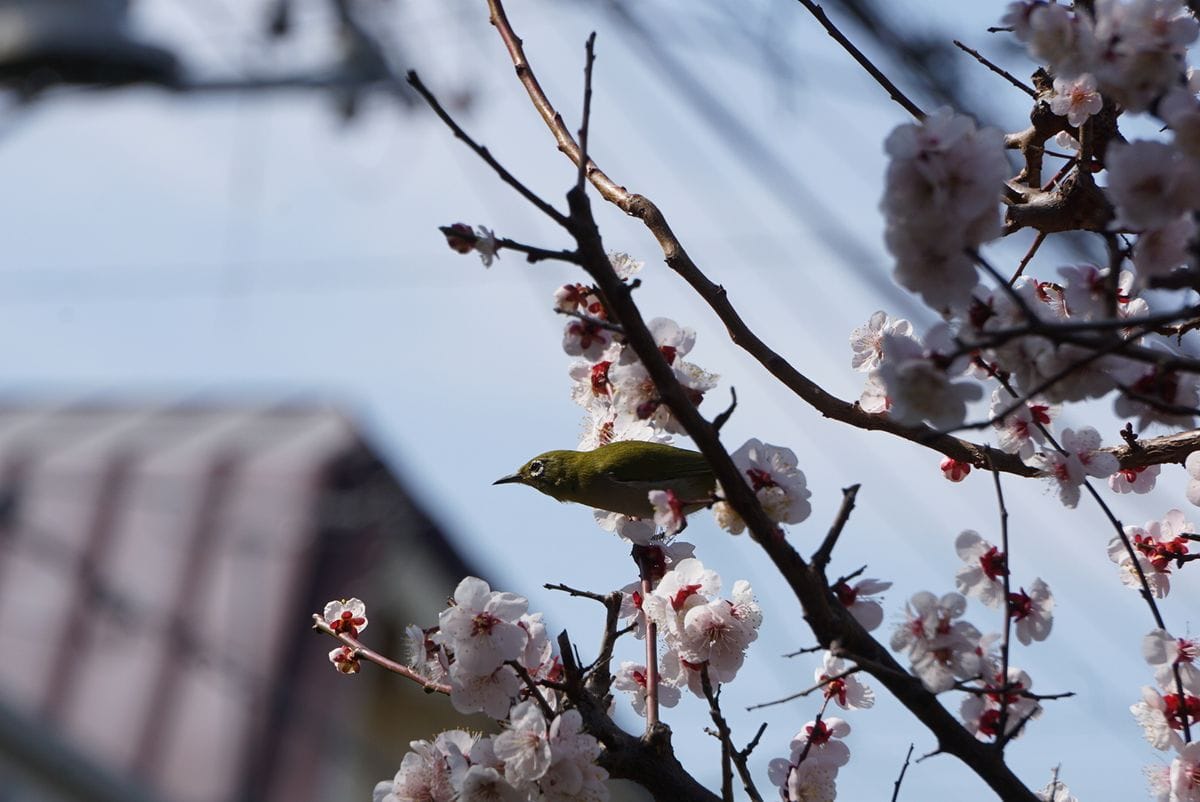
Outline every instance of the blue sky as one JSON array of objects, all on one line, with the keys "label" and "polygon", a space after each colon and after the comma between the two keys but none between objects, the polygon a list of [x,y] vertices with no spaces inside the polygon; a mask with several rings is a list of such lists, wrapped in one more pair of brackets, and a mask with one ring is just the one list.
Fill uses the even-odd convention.
[{"label": "blue sky", "polygon": [[[351,125],[338,120],[329,99],[313,95],[173,97],[154,90],[63,96],[11,117],[0,144],[1,214],[9,247],[0,265],[0,358],[9,394],[242,398],[313,397],[342,404],[359,416],[379,447],[499,588],[523,593],[588,649],[598,635],[600,609],[540,590],[549,581],[606,592],[635,578],[624,546],[592,524],[590,511],[491,482],[542,450],[574,446],[582,415],[572,402],[552,292],[578,275],[559,264],[528,265],[507,254],[489,269],[446,248],[436,226],[461,220],[549,248],[568,240],[505,187],[435,120],[374,100]],[[859,238],[863,254],[849,263],[812,224],[815,211],[782,204],[742,167],[650,68],[611,20],[582,5],[514,0],[508,9],[545,87],[570,122],[578,117],[583,40],[598,30],[592,153],[612,178],[656,199],[702,269],[722,284],[759,335],[826,388],[845,399],[858,397],[862,377],[849,369],[848,334],[878,308],[904,312],[880,239],[881,143],[892,126],[908,121],[795,4],[756,2],[747,18],[770,29],[796,75],[794,82],[764,80],[764,68],[721,48],[729,32],[712,34],[709,50],[677,49],[806,182],[824,210]],[[813,490],[813,516],[788,535],[804,552],[816,547],[849,483],[864,485],[831,569],[894,580],[887,598],[888,627],[911,592],[953,590],[954,536],[966,527],[999,539],[991,478],[975,473],[959,486],[940,477],[937,456],[909,444],[828,421],[798,401],[727,340],[718,321],[662,263],[652,239],[635,221],[596,201],[606,245],[647,261],[638,295],[645,316],[667,315],[699,332],[692,360],[723,378],[702,409],[714,415],[735,385],[741,405],[723,433],[731,451],[751,436],[793,448]],[[1039,692],[1077,691],[1077,698],[1055,703],[1009,751],[1013,768],[1035,788],[1045,783],[1056,765],[1081,800],[1142,797],[1141,765],[1157,760],[1127,710],[1152,678],[1139,653],[1150,617],[1104,555],[1110,532],[1092,505],[1066,512],[1040,482],[1006,480],[1017,582],[1043,576],[1058,597],[1054,634],[1045,644],[1015,650],[1013,661],[1031,672]],[[462,122],[515,173],[559,205],[574,175],[530,106],[479,3],[411,9],[421,27],[397,33],[434,91],[469,87],[477,103]],[[755,758],[759,778],[817,706],[808,700],[747,714],[742,708],[809,686],[817,658],[782,659],[781,654],[812,643],[797,606],[752,541],[727,536],[702,514],[687,529],[699,557],[726,580],[750,579],[767,614],[743,672],[722,696],[737,738],[745,742],[763,719],[770,725]],[[910,740],[920,755],[935,746],[924,728],[885,697],[874,710],[850,714],[852,760],[838,778],[843,799],[887,798]],[[233,2],[145,2],[147,28],[188,46],[201,70],[272,63],[233,33],[251,12]],[[715,787],[717,750],[702,703],[688,699],[667,714],[682,761]],[[909,769],[902,798],[984,798],[983,785],[951,758],[936,757]],[[912,1],[901,10],[978,46],[998,46],[982,29],[1002,12],[959,3],[949,22],[945,4]],[[1185,502],[1183,469],[1165,467],[1156,496],[1111,498],[1118,517],[1139,524]],[[974,92],[993,99],[995,121],[1016,131],[1027,117],[1023,96],[979,69]],[[1183,581],[1163,606],[1167,621],[1182,633],[1200,596]],[[325,46],[315,26],[305,26],[290,53],[315,57]],[[968,617],[985,632],[1000,624],[994,613],[973,603]],[[1118,428],[1104,406],[1072,420],[1101,421],[1110,442]],[[658,13],[704,16],[690,5],[661,0]],[[1025,239],[994,250],[1001,264],[1023,251]],[[1045,257],[1033,267],[1049,275],[1056,263]]]}]

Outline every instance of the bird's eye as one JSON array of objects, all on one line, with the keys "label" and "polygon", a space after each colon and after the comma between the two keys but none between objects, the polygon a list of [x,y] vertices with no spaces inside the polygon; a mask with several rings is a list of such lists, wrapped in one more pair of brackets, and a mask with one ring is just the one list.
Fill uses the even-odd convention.
[{"label": "bird's eye", "polygon": [[538,477],[544,472],[544,463],[540,460],[533,460],[529,466],[529,475],[532,477]]}]

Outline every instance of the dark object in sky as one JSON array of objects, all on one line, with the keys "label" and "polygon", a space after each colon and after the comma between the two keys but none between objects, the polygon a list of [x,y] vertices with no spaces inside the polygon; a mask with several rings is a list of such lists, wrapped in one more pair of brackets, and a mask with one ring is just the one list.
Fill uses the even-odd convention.
[{"label": "dark object in sky", "polygon": [[0,83],[26,96],[32,96],[50,87],[64,84],[105,87],[142,83],[173,85],[179,76],[179,63],[169,51],[138,40],[126,31],[128,5],[126,0],[0,0]]}]

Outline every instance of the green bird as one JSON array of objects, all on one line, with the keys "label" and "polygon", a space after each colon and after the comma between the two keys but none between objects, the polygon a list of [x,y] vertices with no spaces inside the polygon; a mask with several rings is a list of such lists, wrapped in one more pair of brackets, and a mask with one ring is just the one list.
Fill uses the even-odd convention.
[{"label": "green bird", "polygon": [[638,518],[650,518],[655,513],[647,495],[652,490],[672,490],[683,505],[684,514],[706,507],[714,493],[715,478],[706,460],[701,453],[660,443],[640,441],[618,441],[584,452],[568,450],[549,451],[532,458],[511,475],[500,478],[492,484],[518,483],[530,486],[562,502],[573,502]]}]

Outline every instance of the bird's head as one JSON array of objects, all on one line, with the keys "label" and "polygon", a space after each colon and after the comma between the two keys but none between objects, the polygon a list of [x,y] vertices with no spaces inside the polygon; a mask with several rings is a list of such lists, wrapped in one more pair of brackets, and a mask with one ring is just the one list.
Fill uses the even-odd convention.
[{"label": "bird's head", "polygon": [[518,483],[529,486],[560,500],[579,486],[579,467],[577,463],[581,452],[559,450],[546,452],[535,457],[524,464],[514,473],[496,480],[493,484]]}]

